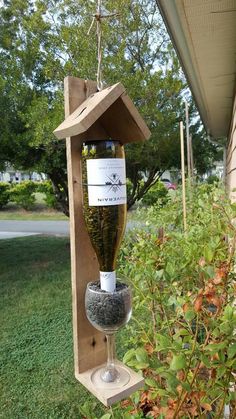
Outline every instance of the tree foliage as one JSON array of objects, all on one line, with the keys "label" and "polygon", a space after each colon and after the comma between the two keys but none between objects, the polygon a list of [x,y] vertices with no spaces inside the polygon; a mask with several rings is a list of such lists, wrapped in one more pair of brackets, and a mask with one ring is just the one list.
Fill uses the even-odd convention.
[{"label": "tree foliage", "polygon": [[[54,185],[57,191],[64,191],[60,195],[60,202],[64,213],[68,212],[65,151],[64,142],[57,141],[51,132],[63,119],[63,107],[62,80],[67,75],[78,76],[82,78],[96,79],[96,34],[94,25],[88,37],[87,32],[96,7],[96,1],[56,0],[4,0],[0,13],[0,106],[2,118],[0,167],[8,161],[19,168],[32,169],[47,173]],[[178,121],[184,117],[183,95],[186,90],[186,83],[168,38],[154,0],[142,0],[138,2],[129,0],[107,0],[104,5],[109,12],[116,10],[119,16],[103,20],[103,80],[109,84],[121,81],[150,127],[152,134],[151,140],[144,144],[127,145],[126,149],[127,157],[127,174],[132,184],[129,206],[141,197],[159,177],[163,171],[171,167],[178,167],[180,163]],[[194,151],[203,152],[202,133],[198,123],[193,123],[194,140],[198,145]],[[214,155],[214,146],[210,145],[208,151],[201,160],[201,171],[205,170]],[[189,112],[195,122],[196,112],[192,104]],[[146,180],[141,182],[144,176]]]}]

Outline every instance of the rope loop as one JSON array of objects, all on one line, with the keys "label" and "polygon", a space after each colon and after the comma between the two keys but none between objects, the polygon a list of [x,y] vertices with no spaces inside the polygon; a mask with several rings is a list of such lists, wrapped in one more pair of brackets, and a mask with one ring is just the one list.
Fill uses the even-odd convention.
[{"label": "rope loop", "polygon": [[93,17],[91,24],[87,33],[87,35],[89,35],[93,26],[96,20],[96,24],[97,46],[97,63],[98,61],[97,70],[97,90],[100,91],[103,89],[102,74],[102,19],[107,18],[109,18],[120,15],[118,13],[106,14],[102,14],[102,0],[98,0],[97,5],[97,10]]}]

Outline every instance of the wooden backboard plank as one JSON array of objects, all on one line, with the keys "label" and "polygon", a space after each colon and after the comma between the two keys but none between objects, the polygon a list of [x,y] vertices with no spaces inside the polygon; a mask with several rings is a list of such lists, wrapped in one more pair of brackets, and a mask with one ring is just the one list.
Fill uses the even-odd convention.
[{"label": "wooden backboard plank", "polygon": [[[108,126],[116,139],[117,125],[119,126],[119,135],[124,136],[128,125],[129,137],[143,139],[141,122],[136,123],[137,114],[130,118],[131,112],[129,108],[130,104],[124,106],[120,95],[93,124],[89,121],[89,127],[83,134],[67,138],[67,161],[70,214],[71,263],[72,269],[72,286],[73,322],[75,376],[81,383],[103,403],[108,406],[126,397],[144,385],[144,378],[119,362],[130,374],[130,382],[120,389],[112,390],[105,390],[94,387],[91,381],[91,374],[102,364],[106,361],[106,348],[104,335],[92,327],[86,318],[85,309],[85,292],[87,283],[97,279],[99,275],[98,263],[88,235],[83,216],[81,162],[81,142],[91,139],[103,139],[110,135],[107,131]],[[66,118],[85,101],[87,96],[96,91],[96,83],[68,76],[65,80],[65,112]],[[114,117],[113,111],[117,111],[121,122],[120,125]],[[137,129],[134,136],[132,129]]]},{"label": "wooden backboard plank", "polygon": [[[70,214],[70,230],[71,252],[72,284],[73,335],[74,341],[74,354],[75,374],[81,373],[105,361],[106,357],[106,350],[105,346],[104,335],[92,327],[88,321],[85,314],[84,301],[86,286],[89,281],[96,280],[99,276],[99,272],[97,259],[91,244],[86,228],[83,215],[82,200],[81,152],[81,136],[66,139],[67,149],[67,164]],[[92,94],[96,89],[96,82],[87,82],[87,87],[84,80],[68,76],[65,80],[65,113],[67,117],[72,112],[86,99],[86,95]]]}]

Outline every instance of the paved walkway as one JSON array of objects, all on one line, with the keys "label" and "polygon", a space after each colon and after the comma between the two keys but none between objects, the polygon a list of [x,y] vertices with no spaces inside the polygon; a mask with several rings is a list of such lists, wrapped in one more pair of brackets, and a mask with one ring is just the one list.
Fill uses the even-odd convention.
[{"label": "paved walkway", "polygon": [[[69,236],[69,221],[15,221],[11,220],[11,221],[0,220],[0,238],[9,238],[10,233],[18,233],[18,235],[13,236],[16,237],[35,234],[61,235]],[[8,237],[2,237],[3,235]]]},{"label": "paved walkway", "polygon": [[[69,236],[69,221],[16,221],[12,220],[10,221],[0,220],[0,239],[19,237],[28,236],[38,234],[54,235],[65,236]],[[131,229],[139,225],[137,223],[131,221],[127,223],[127,230]]]},{"label": "paved walkway", "polygon": [[33,233],[17,232],[3,232],[5,231],[1,232],[0,230],[0,239],[8,239],[12,238],[23,237],[30,236],[38,234],[39,233]]}]

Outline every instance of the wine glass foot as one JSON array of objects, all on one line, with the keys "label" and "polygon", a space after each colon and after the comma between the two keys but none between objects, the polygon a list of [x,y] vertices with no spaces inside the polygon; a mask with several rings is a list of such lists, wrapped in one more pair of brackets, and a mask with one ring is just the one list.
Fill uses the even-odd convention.
[{"label": "wine glass foot", "polygon": [[109,368],[107,367],[101,370],[101,379],[106,382],[108,383],[116,381],[118,381],[120,377],[119,371],[115,368]]},{"label": "wine glass foot", "polygon": [[91,380],[95,387],[103,389],[116,389],[121,388],[128,384],[130,380],[130,375],[128,371],[124,368],[116,365],[115,370],[111,371],[107,370],[107,368],[105,367],[96,369],[92,374],[91,376]]}]

